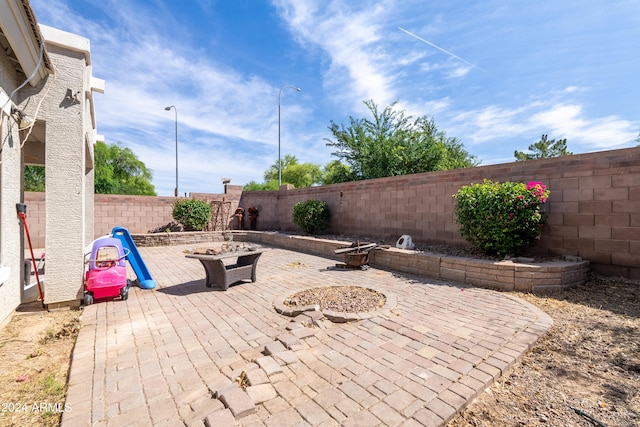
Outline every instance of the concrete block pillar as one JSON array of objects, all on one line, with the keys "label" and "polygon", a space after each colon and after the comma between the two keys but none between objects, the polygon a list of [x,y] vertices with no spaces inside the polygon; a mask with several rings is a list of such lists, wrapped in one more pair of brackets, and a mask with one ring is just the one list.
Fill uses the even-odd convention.
[{"label": "concrete block pillar", "polygon": [[87,243],[87,230],[93,226],[87,223],[86,197],[89,190],[86,182],[87,168],[87,143],[85,87],[89,84],[85,80],[86,59],[83,53],[71,51],[58,46],[47,46],[50,56],[56,65],[58,74],[55,80],[51,79],[49,93],[50,99],[45,116],[47,120],[45,149],[46,185],[46,208],[45,245],[46,257],[45,302],[50,308],[60,304],[68,305],[70,301],[80,301],[83,292],[84,248]]}]

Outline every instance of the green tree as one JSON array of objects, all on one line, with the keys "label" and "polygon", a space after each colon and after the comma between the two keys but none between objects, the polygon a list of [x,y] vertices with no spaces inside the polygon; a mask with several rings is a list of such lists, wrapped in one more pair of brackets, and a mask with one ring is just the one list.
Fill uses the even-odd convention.
[{"label": "green tree", "polygon": [[252,180],[243,186],[243,190],[250,191],[276,190],[278,190],[277,180],[273,181],[269,181],[264,183],[259,183]]},{"label": "green tree", "polygon": [[415,118],[405,115],[404,111],[394,110],[395,102],[380,112],[373,100],[363,102],[372,113],[372,119],[365,118],[357,119],[350,117],[349,126],[339,125],[332,121],[329,128],[335,139],[325,138],[328,146],[334,147],[338,150],[332,154],[350,165],[354,179],[367,179],[457,168],[477,166],[478,162],[476,157],[469,154],[459,139],[447,137],[445,133],[437,129],[434,121],[426,116]]},{"label": "green tree", "polygon": [[101,141],[97,141],[95,148],[95,163],[94,167],[95,179],[95,193],[100,194],[152,195],[156,195],[154,187],[151,182],[152,176],[152,171],[146,168],[145,164],[139,160],[130,148],[124,148],[118,143],[108,145]]},{"label": "green tree", "polygon": [[24,171],[24,190],[27,191],[37,192],[41,192],[45,191],[45,166],[26,165]]},{"label": "green tree", "polygon": [[[283,184],[292,184],[296,188],[301,188],[308,187],[321,182],[322,176],[322,172],[320,166],[312,163],[299,163],[296,157],[292,155],[285,155],[282,161],[281,180]],[[278,172],[277,161],[266,170],[264,175],[265,183],[263,185],[265,189],[277,189]],[[248,189],[246,184],[244,189]],[[253,185],[255,189],[255,183]]]},{"label": "green tree", "polygon": [[528,147],[529,153],[515,150],[514,155],[517,161],[522,161],[545,158],[565,156],[574,154],[567,150],[567,138],[556,141],[555,139],[549,140],[547,135],[543,134],[540,141],[533,144]]},{"label": "green tree", "polygon": [[355,180],[355,178],[352,173],[351,168],[338,160],[334,160],[325,165],[323,171],[322,180],[322,184],[325,185],[337,183],[347,182]]},{"label": "green tree", "polygon": [[322,178],[322,172],[320,166],[309,162],[306,162],[301,164],[295,164],[291,165],[282,171],[282,178],[283,182],[293,184],[295,188],[300,188],[309,187],[320,182]]}]

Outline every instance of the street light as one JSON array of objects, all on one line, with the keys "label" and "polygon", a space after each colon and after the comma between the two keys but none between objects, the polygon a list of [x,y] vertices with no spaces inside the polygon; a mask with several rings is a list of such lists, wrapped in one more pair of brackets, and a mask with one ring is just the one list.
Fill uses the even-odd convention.
[{"label": "street light", "polygon": [[170,111],[172,107],[173,108],[175,112],[175,144],[176,156],[175,154],[176,162],[176,172],[174,196],[178,198],[178,141],[178,121],[177,108],[173,105],[170,106],[166,107],[165,108],[166,111]]},{"label": "street light", "polygon": [[281,184],[281,119],[280,121],[281,113],[281,95],[283,90],[287,88],[295,89],[296,91],[300,92],[301,88],[292,85],[288,85],[281,88],[279,93],[278,106],[278,186],[282,185]]}]

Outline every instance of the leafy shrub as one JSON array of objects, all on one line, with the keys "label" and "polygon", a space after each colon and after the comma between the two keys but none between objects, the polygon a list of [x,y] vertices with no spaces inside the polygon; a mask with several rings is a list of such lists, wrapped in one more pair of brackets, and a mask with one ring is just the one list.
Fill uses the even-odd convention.
[{"label": "leafy shrub", "polygon": [[183,225],[185,230],[190,231],[199,231],[204,230],[211,218],[211,207],[207,202],[195,199],[178,200],[174,205],[172,214],[174,219],[178,222]]},{"label": "leafy shrub", "polygon": [[297,203],[293,209],[293,222],[305,232],[309,234],[317,234],[322,232],[328,228],[330,215],[330,211],[326,202],[318,200],[308,200],[306,201]]},{"label": "leafy shrub", "polygon": [[520,183],[508,182],[501,183],[485,180],[483,184],[475,184],[464,186],[453,196],[455,200],[455,211],[460,228],[460,232],[463,237],[486,253],[501,257],[519,255],[524,247],[531,245],[540,235],[541,229],[546,222],[546,213],[539,208],[547,199],[550,192],[541,182]]}]

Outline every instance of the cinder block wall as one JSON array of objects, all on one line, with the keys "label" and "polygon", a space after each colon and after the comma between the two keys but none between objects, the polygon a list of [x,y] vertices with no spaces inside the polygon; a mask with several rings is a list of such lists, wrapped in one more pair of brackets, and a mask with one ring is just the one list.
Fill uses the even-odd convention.
[{"label": "cinder block wall", "polygon": [[[175,201],[184,198],[166,197],[94,194],[94,236],[99,237],[110,233],[114,226],[122,226],[126,228],[132,233],[143,234],[164,226],[173,221],[172,211]],[[45,193],[25,193],[25,197],[30,235],[34,248],[44,248],[45,242]],[[242,190],[242,186],[226,185],[224,194],[200,193],[190,193],[190,197],[209,202],[214,201],[230,201],[230,214],[233,214],[238,205]],[[232,218],[227,219],[231,227]]]},{"label": "cinder block wall", "polygon": [[[427,173],[300,189],[282,186],[279,191],[242,192],[240,186],[229,186],[225,195],[191,194],[198,199],[231,201],[231,215],[238,205],[246,209],[256,207],[260,212],[257,224],[257,230],[301,231],[291,222],[294,203],[314,198],[326,201],[330,206],[332,217],[329,233],[357,236],[364,238],[395,240],[403,234],[410,234],[416,242],[430,243],[467,244],[460,236],[454,213],[453,196],[462,185],[482,182],[484,178],[496,181],[541,181],[551,189],[551,195],[545,206],[550,218],[534,251],[539,254],[574,255],[590,260],[593,270],[602,273],[640,279],[640,148],[625,149],[448,171]],[[95,195],[95,236],[107,234],[115,224],[126,227],[133,233],[144,233],[169,223],[175,197],[116,196]],[[32,241],[36,247],[44,246],[44,218],[44,196],[37,193],[25,193]]]},{"label": "cinder block wall", "polygon": [[552,191],[545,208],[549,214],[548,225],[544,228],[542,238],[533,250],[538,254],[575,255],[591,260],[594,271],[640,279],[640,147],[601,152],[440,172],[435,172],[300,189],[281,188],[278,192],[244,192],[240,204],[245,207],[256,206],[260,211],[258,230],[299,231],[292,221],[292,211],[295,203],[309,199],[319,199],[328,202],[332,216],[329,233],[388,239],[395,239],[404,234],[410,234],[416,242],[466,244],[459,234],[459,226],[455,221],[453,196],[461,186],[489,179],[496,181],[541,181]]},{"label": "cinder block wall", "polygon": [[122,226],[126,228],[132,233],[148,232],[161,226],[166,225],[173,221],[172,214],[173,207],[176,197],[135,196],[113,195],[95,194],[94,199],[94,238],[110,233],[114,226]]},{"label": "cinder block wall", "polygon": [[[45,219],[46,215],[45,194],[44,192],[30,192],[24,194],[24,202],[27,206],[27,225],[28,223],[30,237],[34,248],[44,248],[45,234]],[[25,234],[24,244],[26,249],[28,244],[27,239]],[[35,255],[40,256],[40,254]]]}]

